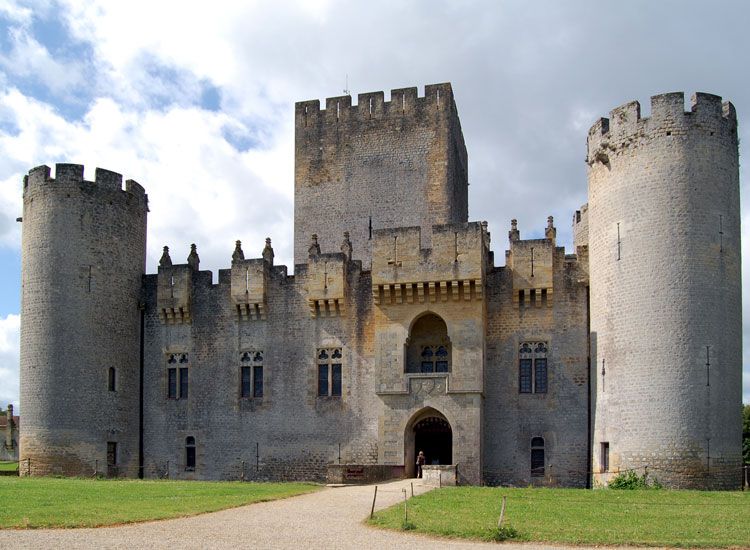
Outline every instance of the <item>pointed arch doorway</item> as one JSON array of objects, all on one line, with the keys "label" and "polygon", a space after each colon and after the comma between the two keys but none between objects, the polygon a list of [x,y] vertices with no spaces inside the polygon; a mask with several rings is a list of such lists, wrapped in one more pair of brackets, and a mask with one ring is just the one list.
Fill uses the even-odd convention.
[{"label": "pointed arch doorway", "polygon": [[433,408],[426,408],[414,415],[405,430],[405,463],[407,475],[416,476],[416,455],[421,450],[425,455],[427,465],[439,464],[444,465],[449,465],[453,463],[453,434],[450,424],[443,414]]}]

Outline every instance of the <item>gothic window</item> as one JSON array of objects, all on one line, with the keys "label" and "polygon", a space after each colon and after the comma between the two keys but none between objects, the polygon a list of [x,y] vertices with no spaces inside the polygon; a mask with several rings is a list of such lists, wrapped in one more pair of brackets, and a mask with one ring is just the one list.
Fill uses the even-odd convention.
[{"label": "gothic window", "polygon": [[540,477],[544,476],[545,466],[545,460],[544,439],[541,437],[534,437],[531,441],[531,454],[530,458],[531,462],[531,477]]},{"label": "gothic window", "polygon": [[167,378],[166,382],[168,399],[187,399],[189,391],[189,382],[188,353],[167,354]]},{"label": "gothic window", "polygon": [[341,348],[324,348],[317,351],[317,367],[318,371],[317,384],[317,395],[320,397],[340,397],[342,394],[342,352]]},{"label": "gothic window", "polygon": [[194,471],[196,464],[196,453],[195,438],[192,436],[188,436],[185,441],[185,471]]},{"label": "gothic window", "polygon": [[240,354],[240,360],[241,364],[240,371],[240,396],[243,398],[259,398],[263,396],[263,362],[264,360],[262,351],[247,351]]},{"label": "gothic window", "polygon": [[108,391],[112,391],[112,392],[116,391],[116,372],[114,367],[109,367],[108,372]]},{"label": "gothic window", "polygon": [[546,342],[523,342],[519,348],[519,393],[547,393],[548,383],[548,365],[547,358],[548,348]]},{"label": "gothic window", "polygon": [[413,325],[408,341],[405,371],[411,373],[446,373],[451,371],[451,343],[448,337],[446,324],[439,316],[429,313],[419,318]]}]

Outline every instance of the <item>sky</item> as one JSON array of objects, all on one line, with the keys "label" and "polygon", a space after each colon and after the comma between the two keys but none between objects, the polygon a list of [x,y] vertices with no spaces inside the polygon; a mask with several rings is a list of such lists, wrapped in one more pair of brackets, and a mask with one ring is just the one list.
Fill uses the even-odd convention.
[{"label": "sky", "polygon": [[[750,4],[744,1],[566,0],[407,1],[307,0],[180,2],[82,0],[34,1],[0,0],[0,406],[18,403],[18,367],[20,292],[21,185],[23,175],[35,165],[68,162],[86,165],[86,179],[93,179],[95,166],[114,170],[145,185],[150,201],[147,272],[155,272],[162,246],[169,245],[174,262],[183,262],[193,241],[198,245],[202,269],[228,268],[236,239],[242,239],[246,257],[259,257],[266,237],[272,237],[277,264],[293,265],[293,102],[381,90],[412,86],[451,81],[469,154],[469,219],[489,221],[496,258],[503,258],[510,218],[517,218],[522,238],[541,238],[548,214],[555,217],[559,243],[571,249],[571,217],[586,200],[586,138],[588,127],[615,107],[636,99],[648,115],[650,95],[684,90],[687,102],[695,90],[718,94],[735,103],[740,123],[741,159],[748,157],[750,106],[750,72],[742,62],[750,48]],[[747,170],[742,166],[743,271],[750,274],[750,212],[746,194]],[[743,401],[750,404],[750,323],[745,323]],[[745,320],[750,307],[750,278],[746,276],[743,291]]]}]

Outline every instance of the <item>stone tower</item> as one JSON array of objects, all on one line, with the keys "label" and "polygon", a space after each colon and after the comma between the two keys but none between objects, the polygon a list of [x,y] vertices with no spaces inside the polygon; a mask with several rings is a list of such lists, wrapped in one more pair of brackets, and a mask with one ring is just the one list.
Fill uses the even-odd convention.
[{"label": "stone tower", "polygon": [[383,92],[359,93],[357,106],[351,105],[351,96],[328,98],[323,111],[318,100],[297,102],[295,117],[295,265],[307,262],[307,249],[312,234],[318,234],[323,252],[337,251],[343,233],[348,230],[353,247],[353,259],[362,261],[365,269],[371,268],[372,230],[420,225],[424,248],[429,246],[432,225],[468,222],[467,154],[451,86],[446,83],[425,86],[425,97],[418,97],[416,87],[392,90],[390,102],[385,101]]},{"label": "stone tower", "polygon": [[673,487],[738,488],[741,456],[741,330],[740,219],[737,122],[733,105],[716,96],[699,92],[692,97],[692,109],[685,113],[683,93],[669,93],[651,98],[651,117],[641,117],[638,101],[625,104],[594,125],[588,135],[588,238],[590,250],[591,328],[591,356],[595,417],[592,452],[595,482],[606,483],[610,472],[634,468],[640,475],[645,471]]},{"label": "stone tower", "polygon": [[139,304],[145,260],[147,197],[142,186],[129,179],[123,191],[121,175],[97,168],[94,182],[84,180],[84,166],[58,163],[54,180],[47,165],[32,169],[24,179],[23,196],[21,353],[20,364],[21,405],[25,420],[20,442],[20,461],[30,460],[30,465],[23,464],[21,474],[91,475],[95,470],[102,474],[137,476],[139,460],[139,411],[141,314]]}]

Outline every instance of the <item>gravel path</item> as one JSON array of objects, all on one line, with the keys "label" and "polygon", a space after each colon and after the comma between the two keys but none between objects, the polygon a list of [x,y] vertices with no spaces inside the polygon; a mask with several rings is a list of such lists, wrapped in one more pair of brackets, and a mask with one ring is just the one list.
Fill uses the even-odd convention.
[{"label": "gravel path", "polygon": [[[330,488],[314,493],[277,501],[253,504],[237,508],[185,518],[133,524],[116,527],[89,529],[0,530],[0,548],[178,548],[247,548],[270,549],[293,548],[299,550],[324,549],[427,549],[438,548],[490,548],[508,550],[515,548],[529,550],[543,547],[535,545],[480,543],[432,538],[419,535],[373,529],[364,525],[363,521],[369,514],[374,490],[374,486],[353,486],[349,487]],[[431,489],[414,480],[400,480],[379,485],[376,509],[380,509],[403,500],[403,487],[410,491],[410,483],[414,481],[415,494],[421,494]]]}]

